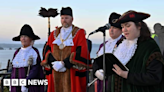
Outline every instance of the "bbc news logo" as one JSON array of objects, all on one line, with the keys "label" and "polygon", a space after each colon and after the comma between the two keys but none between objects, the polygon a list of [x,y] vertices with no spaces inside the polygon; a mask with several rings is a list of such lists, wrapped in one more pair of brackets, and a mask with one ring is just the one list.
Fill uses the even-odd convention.
[{"label": "bbc news logo", "polygon": [[21,86],[34,85],[48,85],[48,80],[46,79],[41,79],[43,80],[39,79],[33,79],[26,81],[26,79],[3,79],[3,85],[6,86]]}]

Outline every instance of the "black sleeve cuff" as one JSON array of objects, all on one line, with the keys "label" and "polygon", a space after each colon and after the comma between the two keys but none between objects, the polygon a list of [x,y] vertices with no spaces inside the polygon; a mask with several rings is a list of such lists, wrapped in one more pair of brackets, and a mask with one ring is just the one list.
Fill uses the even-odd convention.
[{"label": "black sleeve cuff", "polygon": [[51,65],[51,62],[57,61],[56,60],[51,53],[50,53],[48,57],[48,64]]},{"label": "black sleeve cuff", "polygon": [[48,65],[50,66],[50,70],[46,71],[48,70],[45,70],[45,74],[47,75],[52,74],[52,66],[51,62],[53,62],[57,60],[52,56],[51,52],[48,57]]},{"label": "black sleeve cuff", "polygon": [[69,60],[70,58],[70,56],[67,57],[67,58],[62,61],[65,63],[65,67],[69,69],[73,66],[72,62],[71,64]]},{"label": "black sleeve cuff", "polygon": [[100,69],[103,69],[101,68],[100,68],[96,62],[94,62],[92,67],[93,69],[93,77],[96,78],[98,77],[95,76],[95,72]]},{"label": "black sleeve cuff", "polygon": [[128,73],[127,78],[127,82],[130,83],[132,83],[133,79],[133,74],[129,72]]}]

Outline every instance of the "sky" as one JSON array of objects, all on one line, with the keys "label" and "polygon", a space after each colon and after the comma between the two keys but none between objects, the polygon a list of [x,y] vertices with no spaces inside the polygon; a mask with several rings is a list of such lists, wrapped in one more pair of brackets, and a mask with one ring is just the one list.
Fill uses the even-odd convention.
[{"label": "sky", "polygon": [[[48,29],[48,19],[46,18],[40,17],[38,14],[41,7],[43,7],[47,9],[50,8],[57,8],[59,13],[62,7],[66,7],[68,6],[72,8],[73,12],[74,19],[73,24],[81,28],[85,29],[87,33],[86,37],[87,37],[89,33],[97,29],[98,27],[103,26],[107,23],[108,23],[109,16],[112,12],[116,12],[122,14],[127,11],[129,10],[133,10],[141,12],[150,13],[151,17],[145,20],[144,20],[147,24],[151,30],[152,33],[153,31],[153,27],[155,23],[160,23],[164,26],[164,0],[0,0],[0,43],[9,43],[16,44],[21,42],[18,42],[12,41],[12,38],[19,35],[21,27],[25,24],[29,24],[32,28],[35,34],[39,36],[42,39],[35,41],[35,43],[40,44],[45,43],[47,39]],[[98,32],[90,36],[89,39],[93,42],[91,43],[96,43],[98,44],[103,42],[103,34]],[[60,19],[60,15],[56,16],[58,17],[52,18],[50,19],[51,23],[51,31],[55,29],[56,26],[61,26]],[[109,33],[107,29],[106,33],[107,35],[106,39],[110,38],[109,37]]]}]

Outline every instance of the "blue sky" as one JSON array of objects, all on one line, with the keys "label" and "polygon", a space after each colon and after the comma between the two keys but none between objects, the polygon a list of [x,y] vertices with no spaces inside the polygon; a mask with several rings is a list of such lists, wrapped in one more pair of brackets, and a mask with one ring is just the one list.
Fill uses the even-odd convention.
[{"label": "blue sky", "polygon": [[[84,28],[88,34],[96,29],[101,26],[105,25],[108,21],[109,16],[112,12],[116,12],[122,14],[127,11],[130,10],[134,10],[151,14],[151,17],[145,20],[145,21],[148,25],[150,28],[152,32],[153,30],[153,25],[158,22],[164,25],[164,11],[163,13],[164,7],[164,1],[160,0],[108,0],[0,0],[0,43],[21,43],[12,41],[12,38],[18,35],[22,26],[25,24],[30,24],[33,29],[35,34],[36,34],[42,38],[34,43],[44,43],[47,39],[47,30],[48,32],[47,23],[48,18],[43,18],[37,15],[40,9],[40,7],[45,7],[46,9],[51,8],[57,8],[60,13],[61,8],[64,7],[70,6],[73,10],[73,14],[74,18],[73,24],[81,28]],[[103,38],[101,33],[97,33],[95,34],[90,36],[90,40],[91,39],[93,43],[102,43]],[[56,26],[61,26],[60,20],[60,16],[55,17],[57,18],[51,18],[51,30],[55,29]],[[107,35],[107,39],[109,37],[108,32],[109,31],[106,31]]]}]

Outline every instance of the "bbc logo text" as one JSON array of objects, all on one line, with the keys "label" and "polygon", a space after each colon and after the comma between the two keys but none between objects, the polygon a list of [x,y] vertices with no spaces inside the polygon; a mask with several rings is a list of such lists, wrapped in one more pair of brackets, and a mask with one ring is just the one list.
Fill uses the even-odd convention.
[{"label": "bbc logo text", "polygon": [[27,86],[32,85],[48,85],[48,80],[46,79],[28,79],[30,80],[22,79],[3,79],[3,86],[25,86],[29,85]]}]

